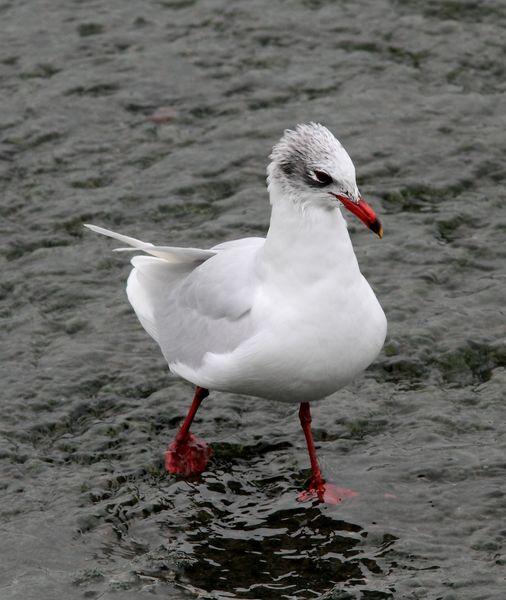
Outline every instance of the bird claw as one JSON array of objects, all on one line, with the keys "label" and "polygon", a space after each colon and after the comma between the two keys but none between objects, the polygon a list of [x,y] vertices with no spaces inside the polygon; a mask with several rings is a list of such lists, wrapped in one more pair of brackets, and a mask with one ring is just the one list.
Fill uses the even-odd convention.
[{"label": "bird claw", "polygon": [[338,486],[330,482],[326,482],[322,480],[318,481],[314,481],[312,480],[307,489],[299,493],[297,500],[300,502],[307,502],[316,500],[321,503],[331,504],[334,505],[343,503],[344,501],[359,496],[358,492],[350,489]]},{"label": "bird claw", "polygon": [[212,450],[204,440],[189,433],[184,438],[175,440],[169,445],[165,455],[165,468],[168,473],[186,476],[202,473],[205,469],[212,454]]}]

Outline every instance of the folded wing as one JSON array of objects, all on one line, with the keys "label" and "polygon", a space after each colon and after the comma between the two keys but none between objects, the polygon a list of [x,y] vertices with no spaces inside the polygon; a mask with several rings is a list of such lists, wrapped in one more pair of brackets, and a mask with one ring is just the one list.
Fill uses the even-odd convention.
[{"label": "folded wing", "polygon": [[127,295],[143,327],[158,342],[169,365],[175,371],[180,371],[182,364],[185,371],[198,372],[207,353],[220,354],[231,352],[241,343],[254,334],[255,327],[250,314],[259,283],[255,274],[255,263],[258,250],[263,246],[264,238],[247,238],[218,245],[210,250],[157,246],[92,225],[86,226],[93,231],[114,238],[136,250],[144,251],[148,256],[135,256],[131,261],[134,267],[127,282]]}]

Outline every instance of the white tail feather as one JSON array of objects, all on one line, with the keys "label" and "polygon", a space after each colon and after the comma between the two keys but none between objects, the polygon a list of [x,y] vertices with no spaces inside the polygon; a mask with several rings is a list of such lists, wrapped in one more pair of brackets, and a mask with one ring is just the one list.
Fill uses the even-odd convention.
[{"label": "white tail feather", "polygon": [[84,224],[85,227],[95,232],[118,240],[130,246],[132,248],[119,248],[114,250],[122,252],[140,250],[158,258],[160,258],[170,263],[181,263],[202,262],[214,256],[217,252],[212,250],[206,250],[194,248],[187,248],[164,246],[156,246],[151,243],[142,241],[131,237],[120,234],[104,228],[89,224]]}]

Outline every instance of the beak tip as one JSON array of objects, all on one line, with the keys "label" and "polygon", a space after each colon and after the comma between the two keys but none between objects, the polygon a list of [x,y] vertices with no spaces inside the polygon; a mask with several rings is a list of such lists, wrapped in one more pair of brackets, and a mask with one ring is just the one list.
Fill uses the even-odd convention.
[{"label": "beak tip", "polygon": [[331,192],[331,194],[339,200],[348,210],[354,214],[373,232],[381,239],[383,236],[383,226],[371,207],[360,196],[357,203],[346,196],[339,194],[335,194]]},{"label": "beak tip", "polygon": [[380,239],[383,237],[383,227],[380,221],[376,218],[370,226],[370,228],[373,232],[377,234]]}]

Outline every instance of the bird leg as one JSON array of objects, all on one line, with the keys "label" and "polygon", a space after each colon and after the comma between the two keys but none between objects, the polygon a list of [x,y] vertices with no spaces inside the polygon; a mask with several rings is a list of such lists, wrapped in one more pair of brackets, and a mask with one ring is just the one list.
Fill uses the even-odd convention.
[{"label": "bird leg", "polygon": [[310,406],[309,402],[301,402],[299,410],[299,418],[305,437],[312,471],[312,475],[310,485],[311,488],[317,489],[322,486],[325,482],[322,476],[317,457],[311,429],[311,424],[312,420],[310,410]]},{"label": "bird leg", "polygon": [[169,446],[165,455],[165,467],[167,472],[173,474],[186,475],[197,474],[204,471],[211,455],[212,451],[205,441],[193,435],[190,431],[190,427],[201,403],[210,394],[207,389],[197,386],[191,406],[174,440]]},{"label": "bird leg", "polygon": [[326,482],[322,475],[318,461],[311,429],[311,420],[310,406],[309,402],[301,402],[299,412],[299,418],[305,437],[309,455],[312,473],[308,488],[299,494],[298,500],[304,502],[316,499],[320,502],[332,504],[340,504],[344,499],[355,497],[358,493],[349,489],[339,487],[332,483]]}]

